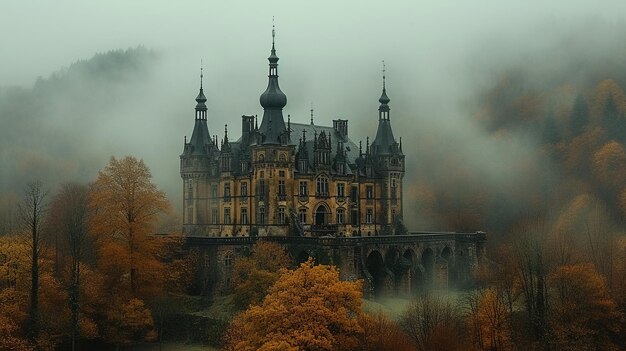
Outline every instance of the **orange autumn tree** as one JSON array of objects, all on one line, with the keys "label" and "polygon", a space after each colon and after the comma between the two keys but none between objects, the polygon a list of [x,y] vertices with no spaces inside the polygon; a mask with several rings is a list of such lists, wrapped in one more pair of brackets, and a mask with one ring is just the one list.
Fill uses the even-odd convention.
[{"label": "orange autumn tree", "polygon": [[101,246],[99,264],[101,270],[106,273],[107,284],[122,293],[130,293],[130,296],[139,297],[153,296],[159,289],[163,266],[158,257],[162,244],[150,236],[154,233],[154,227],[159,215],[168,211],[170,207],[164,193],[151,182],[151,172],[144,162],[131,156],[121,159],[111,158],[109,164],[101,171],[91,189],[89,202],[92,210],[91,229],[98,236]]},{"label": "orange autumn tree", "polygon": [[258,241],[252,248],[251,256],[240,258],[235,261],[233,272],[233,283],[235,292],[233,299],[236,306],[241,309],[245,309],[251,304],[259,304],[266,295],[268,290],[279,278],[281,269],[288,268],[291,264],[291,260],[289,256],[282,246],[276,243],[264,241]]},{"label": "orange autumn tree", "polygon": [[604,278],[598,272],[591,263],[583,263],[558,267],[549,275],[549,282],[554,287],[552,309],[551,327],[556,349],[563,350],[619,350],[621,334],[624,328],[624,314],[619,311],[616,303],[609,295]]},{"label": "orange autumn tree", "polygon": [[286,270],[271,288],[261,305],[251,307],[234,319],[226,336],[226,350],[244,351],[249,350],[301,350],[354,350],[358,348],[364,336],[361,286],[361,282],[339,281],[339,271],[333,266],[321,265],[315,266],[310,258],[298,268],[290,271]]}]

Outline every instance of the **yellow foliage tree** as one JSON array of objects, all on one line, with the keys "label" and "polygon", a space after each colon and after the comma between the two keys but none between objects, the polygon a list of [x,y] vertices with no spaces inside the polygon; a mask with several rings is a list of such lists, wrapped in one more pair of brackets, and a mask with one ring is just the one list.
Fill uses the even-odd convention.
[{"label": "yellow foliage tree", "polygon": [[109,164],[100,173],[90,192],[90,206],[92,210],[91,229],[102,241],[99,264],[111,284],[119,292],[128,292],[133,296],[152,296],[159,290],[163,266],[157,257],[162,245],[160,241],[151,237],[159,215],[168,211],[171,207],[164,194],[151,181],[151,173],[142,160],[129,156],[119,160],[112,157]]},{"label": "yellow foliage tree", "polygon": [[599,180],[603,183],[610,186],[619,185],[623,184],[626,179],[626,175],[624,171],[626,168],[626,151],[620,143],[613,141],[611,141],[598,150],[593,156],[592,160],[594,173]]},{"label": "yellow foliage tree", "polygon": [[147,341],[155,341],[157,334],[154,329],[152,315],[149,309],[145,307],[144,302],[138,299],[132,299],[125,303],[116,303],[108,309],[106,319],[104,330],[105,340],[119,346],[124,345],[131,345],[138,342]]},{"label": "yellow foliage tree", "polygon": [[489,288],[475,294],[468,300],[469,312],[467,320],[469,330],[472,336],[473,342],[477,349],[483,351],[503,351],[512,349],[511,339],[510,318],[510,312],[504,292],[493,288]]},{"label": "yellow foliage tree", "polygon": [[562,350],[618,350],[616,341],[623,327],[623,315],[618,310],[615,301],[610,298],[604,279],[595,269],[591,263],[560,266],[549,277],[549,281],[554,288],[551,325],[557,349]]},{"label": "yellow foliage tree", "polygon": [[333,266],[315,265],[310,259],[292,271],[283,270],[281,276],[271,288],[261,305],[251,307],[234,319],[226,336],[226,350],[235,350],[240,351],[255,350],[355,350],[360,346],[364,332],[362,321],[361,282],[339,281],[339,271]]},{"label": "yellow foliage tree", "polygon": [[253,247],[250,257],[239,258],[235,262],[233,272],[234,302],[237,307],[243,309],[247,308],[251,304],[259,304],[263,299],[267,293],[268,289],[273,285],[280,276],[279,271],[290,266],[291,262],[290,258],[283,248],[280,244],[263,241],[258,241]]}]

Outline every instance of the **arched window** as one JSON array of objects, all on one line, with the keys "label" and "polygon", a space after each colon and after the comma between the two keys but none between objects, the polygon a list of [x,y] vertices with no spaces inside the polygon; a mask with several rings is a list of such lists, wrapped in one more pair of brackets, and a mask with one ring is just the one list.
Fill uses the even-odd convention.
[{"label": "arched window", "polygon": [[321,196],[328,196],[328,178],[324,177],[325,176],[321,176],[317,178],[316,185],[316,195]]},{"label": "arched window", "polygon": [[315,211],[314,218],[315,222],[313,223],[316,225],[327,225],[332,217],[331,218],[331,214],[329,210],[324,204],[319,204]]}]

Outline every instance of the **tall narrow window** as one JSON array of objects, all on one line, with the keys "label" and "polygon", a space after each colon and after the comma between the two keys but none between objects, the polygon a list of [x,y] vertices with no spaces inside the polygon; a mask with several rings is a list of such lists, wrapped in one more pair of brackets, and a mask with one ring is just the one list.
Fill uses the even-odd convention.
[{"label": "tall narrow window", "polygon": [[337,224],[344,224],[345,220],[345,210],[342,208],[338,208],[337,211]]},{"label": "tall narrow window", "polygon": [[345,195],[345,183],[337,183],[337,197],[343,198]]},{"label": "tall narrow window", "polygon": [[286,194],[285,180],[282,179],[278,181],[278,195],[281,196],[285,196]]},{"label": "tall narrow window", "polygon": [[217,198],[218,196],[218,186],[214,184],[214,185],[211,186],[211,197],[213,198]]},{"label": "tall narrow window", "polygon": [[373,209],[369,208],[367,208],[366,211],[366,223],[368,224],[372,224],[373,222]]},{"label": "tall narrow window", "polygon": [[241,208],[240,217],[240,223],[243,224],[248,224],[248,212],[247,208]]},{"label": "tall narrow window", "polygon": [[285,208],[283,207],[279,207],[278,212],[278,220],[279,224],[285,224],[286,222]]},{"label": "tall narrow window", "polygon": [[366,198],[369,199],[373,199],[374,197],[374,193],[373,186],[371,185],[367,185],[366,188]]},{"label": "tall narrow window", "polygon": [[216,208],[212,208],[211,213],[211,223],[214,224],[218,224],[219,220],[218,215],[218,209]]},{"label": "tall narrow window", "polygon": [[265,209],[264,207],[260,207],[259,209],[258,216],[257,224],[265,224]]},{"label": "tall narrow window", "polygon": [[308,194],[308,182],[306,181],[300,181],[299,184],[299,192],[300,196],[307,196]]},{"label": "tall narrow window", "polygon": [[300,223],[305,224],[306,222],[306,209],[300,209],[299,212],[299,217]]},{"label": "tall narrow window", "polygon": [[226,200],[230,199],[230,182],[225,182],[224,185],[224,199]]},{"label": "tall narrow window", "polygon": [[231,224],[230,209],[231,208],[225,208],[224,211],[224,224]]},{"label": "tall narrow window", "polygon": [[240,194],[243,198],[244,197],[248,195],[247,188],[247,182],[242,182],[240,186]]},{"label": "tall narrow window", "polygon": [[230,267],[232,265],[233,261],[233,256],[231,252],[228,252],[224,257],[224,266],[226,267]]},{"label": "tall narrow window", "polygon": [[358,210],[356,209],[352,209],[351,214],[351,223],[354,227],[355,226],[359,224],[358,214]]},{"label": "tall narrow window", "polygon": [[350,198],[351,196],[351,202],[353,203],[357,203],[358,201],[358,187],[356,186],[352,186],[351,189]]},{"label": "tall narrow window", "polygon": [[265,195],[265,182],[262,178],[259,182],[259,184],[258,195],[263,196]]}]

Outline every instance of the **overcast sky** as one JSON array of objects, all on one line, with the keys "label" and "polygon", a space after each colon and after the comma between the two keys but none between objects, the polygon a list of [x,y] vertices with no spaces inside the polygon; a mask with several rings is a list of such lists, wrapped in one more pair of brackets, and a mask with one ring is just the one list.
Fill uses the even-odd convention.
[{"label": "overcast sky", "polygon": [[[435,130],[442,139],[477,140],[483,136],[471,123],[464,109],[468,97],[486,87],[501,68],[535,55],[534,59],[544,51],[554,51],[559,38],[596,42],[594,28],[602,27],[602,37],[614,27],[623,29],[626,18],[626,1],[292,1],[159,1],[151,0],[65,1],[21,1],[1,0],[0,5],[0,86],[32,86],[38,76],[46,77],[80,59],[88,59],[96,53],[142,45],[159,53],[162,57],[145,93],[137,97],[137,106],[119,113],[129,115],[127,128],[103,127],[102,140],[96,142],[103,166],[110,155],[122,156],[129,154],[144,158],[155,174],[155,180],[174,197],[179,196],[178,156],[182,150],[183,137],[191,135],[200,62],[203,58],[210,131],[222,137],[225,122],[230,124],[231,139],[239,137],[241,114],[263,114],[258,99],[266,87],[272,20],[275,16],[280,85],[289,99],[284,114],[290,114],[294,122],[307,122],[311,103],[315,107],[316,122],[328,125],[337,117],[350,119],[350,134],[355,141],[374,136],[381,85],[381,59],[387,62],[387,85],[395,134],[411,146],[411,138]],[[507,151],[486,142],[462,150],[472,162],[495,164],[512,156]],[[418,163],[405,148],[409,165]]]}]

